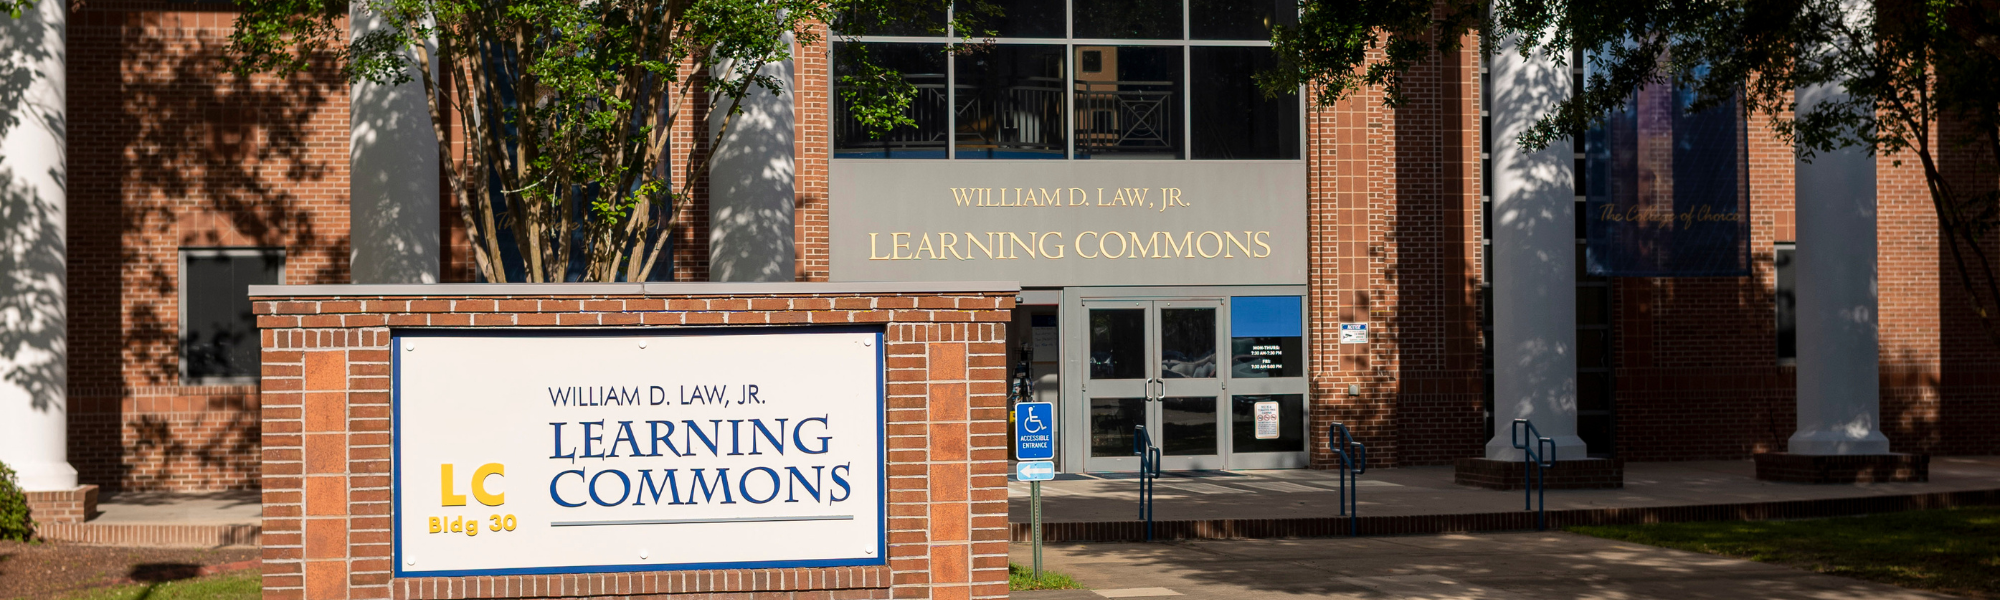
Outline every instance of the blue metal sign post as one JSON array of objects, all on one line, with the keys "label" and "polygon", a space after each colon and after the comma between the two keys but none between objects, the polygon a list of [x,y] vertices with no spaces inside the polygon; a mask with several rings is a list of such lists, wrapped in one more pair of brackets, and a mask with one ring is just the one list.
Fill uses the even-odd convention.
[{"label": "blue metal sign post", "polygon": [[1053,467],[1055,422],[1053,404],[1048,402],[1020,402],[1015,405],[1015,453],[1020,462],[1017,467],[1017,480],[1029,481],[1031,486],[1031,523],[1033,543],[1033,576],[1038,583],[1041,577],[1042,547],[1040,487],[1042,481],[1053,479],[1055,472]]}]

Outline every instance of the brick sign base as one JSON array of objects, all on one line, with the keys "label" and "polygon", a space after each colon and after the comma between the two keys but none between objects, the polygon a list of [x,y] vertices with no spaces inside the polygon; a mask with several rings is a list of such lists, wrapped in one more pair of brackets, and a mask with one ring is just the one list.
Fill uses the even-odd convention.
[{"label": "brick sign base", "polygon": [[[1012,284],[649,284],[346,286],[255,286],[251,290],[262,338],[263,593],[266,599],[671,597],[698,594],[705,598],[1004,598],[1007,594],[1006,418],[1004,329],[1019,289]],[[506,329],[511,328],[771,327],[797,324],[878,324],[886,328],[887,566],[508,576],[395,578],[392,571],[391,330],[398,328]]]}]

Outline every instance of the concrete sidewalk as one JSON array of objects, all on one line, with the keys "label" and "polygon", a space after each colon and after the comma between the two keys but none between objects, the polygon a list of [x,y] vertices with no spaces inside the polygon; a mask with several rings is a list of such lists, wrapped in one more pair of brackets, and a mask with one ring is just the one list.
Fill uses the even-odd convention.
[{"label": "concrete sidewalk", "polygon": [[200,493],[130,492],[107,494],[98,503],[99,515],[86,523],[102,525],[262,525],[262,508],[260,492],[254,490]]},{"label": "concrete sidewalk", "polygon": [[[2000,457],[1932,457],[1929,482],[1834,485],[1807,485],[1757,481],[1751,460],[1625,464],[1625,488],[1606,490],[1549,490],[1546,497],[1548,510],[1713,505],[1740,503],[1853,498],[2000,489]],[[1334,471],[1288,470],[1170,474],[1158,480],[1154,520],[1271,519],[1334,517],[1337,513],[1337,475]],[[1458,515],[1523,510],[1523,492],[1487,490],[1454,484],[1452,466],[1373,469],[1358,478],[1360,511],[1363,516]],[[1138,481],[1134,479],[1071,479],[1043,483],[1043,519],[1049,523],[1087,523],[1137,520]],[[1009,482],[1010,522],[1027,522],[1029,483]]]},{"label": "concrete sidewalk", "polygon": [[141,547],[198,547],[257,546],[261,540],[262,498],[257,490],[201,493],[129,492],[104,494],[97,505],[97,514],[82,523],[50,523],[37,525],[37,536],[48,540],[84,544]]},{"label": "concrete sidewalk", "polygon": [[[1525,600],[1531,598],[1687,599],[1940,599],[1946,596],[1777,566],[1562,533],[1490,534],[1276,540],[1202,540],[1165,543],[1054,544],[1044,550],[1044,568],[1072,576],[1090,590],[1012,592],[1011,597],[1020,600],[1086,600],[1154,597],[1229,600],[1266,600],[1299,598],[1376,599],[1395,598]],[[1017,543],[1010,546],[1010,561],[1025,566],[1031,562],[1030,545]]]}]

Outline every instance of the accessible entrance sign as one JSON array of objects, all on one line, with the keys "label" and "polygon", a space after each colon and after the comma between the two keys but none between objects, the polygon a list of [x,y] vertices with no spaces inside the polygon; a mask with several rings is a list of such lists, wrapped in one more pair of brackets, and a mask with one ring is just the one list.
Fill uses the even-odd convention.
[{"label": "accessible entrance sign", "polygon": [[882,336],[879,330],[792,328],[741,332],[533,332],[397,331],[393,344],[394,559],[397,576],[445,576],[701,569],[885,565]]},{"label": "accessible entrance sign", "polygon": [[1015,430],[1016,457],[1023,461],[1050,460],[1054,458],[1054,417],[1053,404],[1048,402],[1023,402],[1015,404],[1016,416]]}]

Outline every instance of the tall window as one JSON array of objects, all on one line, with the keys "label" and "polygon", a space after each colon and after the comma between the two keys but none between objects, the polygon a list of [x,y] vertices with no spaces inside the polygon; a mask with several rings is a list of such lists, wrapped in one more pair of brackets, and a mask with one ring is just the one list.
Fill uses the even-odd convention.
[{"label": "tall window", "polygon": [[1775,307],[1776,325],[1776,349],[1778,364],[1783,365],[1795,364],[1797,355],[1796,318],[1796,287],[1793,263],[1796,247],[1796,242],[1778,242],[1775,246],[1774,264],[1776,273]]},{"label": "tall window", "polygon": [[247,290],[249,285],[269,285],[281,283],[284,259],[283,249],[251,248],[206,248],[181,250],[180,329],[180,355],[183,382],[196,385],[255,383],[260,375],[260,340]]},{"label": "tall window", "polygon": [[[1285,0],[987,0],[999,13],[980,16],[971,33],[947,28],[943,14],[920,22],[842,26],[857,41],[834,44],[835,154],[837,158],[1243,160],[1292,160],[1301,157],[1301,102],[1296,92],[1269,97],[1254,84],[1253,75],[1276,64],[1269,42],[1272,24],[1296,21],[1296,4]],[[904,114],[910,122],[886,132],[870,131],[854,114],[842,78],[862,76],[862,59],[896,70],[918,93]],[[975,42],[947,53],[967,33]]]}]

